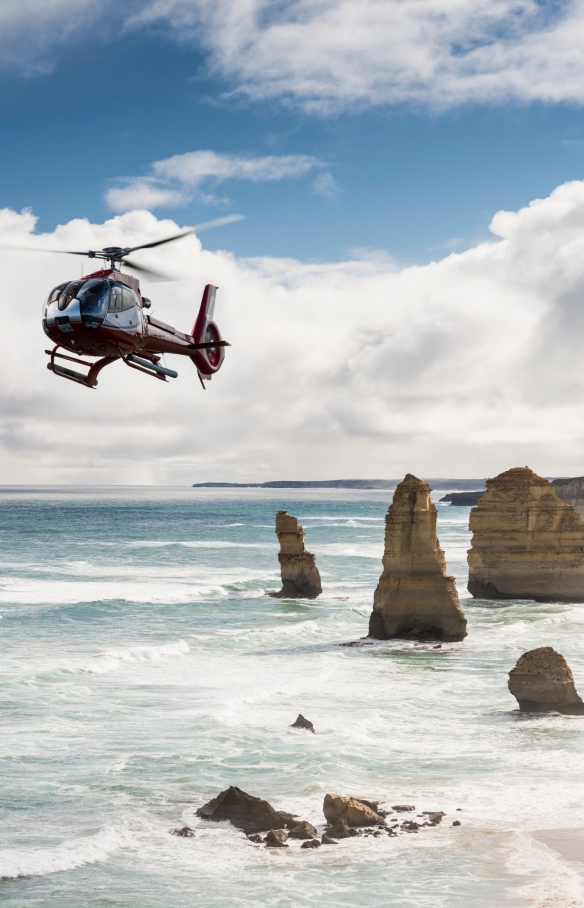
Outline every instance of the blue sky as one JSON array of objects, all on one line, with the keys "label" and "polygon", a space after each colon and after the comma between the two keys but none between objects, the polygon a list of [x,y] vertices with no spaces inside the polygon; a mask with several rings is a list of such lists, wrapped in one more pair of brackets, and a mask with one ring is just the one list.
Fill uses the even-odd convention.
[{"label": "blue sky", "polygon": [[206,247],[230,249],[240,256],[290,256],[305,260],[340,260],[358,250],[382,250],[401,263],[427,261],[470,246],[488,235],[488,223],[499,208],[515,210],[534,198],[546,196],[557,184],[584,176],[584,120],[581,105],[569,96],[556,102],[512,96],[478,99],[470,97],[438,107],[426,98],[390,100],[342,101],[329,109],[307,109],[302,97],[229,95],[239,81],[209,64],[214,55],[196,36],[187,42],[178,41],[180,33],[166,19],[127,29],[110,26],[96,14],[70,32],[29,51],[30,63],[25,67],[9,60],[1,71],[0,187],[2,204],[17,210],[30,206],[39,217],[38,230],[45,231],[76,216],[102,222],[110,213],[105,194],[124,177],[140,178],[149,175],[153,162],[200,150],[247,158],[308,156],[317,160],[306,172],[267,181],[232,178],[220,182],[210,179],[184,205],[160,205],[155,212],[188,225],[235,212],[247,219],[205,235]]},{"label": "blue sky", "polygon": [[[526,464],[544,476],[584,474],[584,0],[123,0],[4,0],[0,5],[0,264],[10,329],[0,335],[0,473],[4,482],[177,483],[354,477],[390,478],[404,475],[478,477]],[[189,330],[207,281],[219,286],[217,319],[231,345],[221,372],[203,394],[191,363],[169,356],[178,379],[163,385],[117,363],[105,370],[94,393],[47,372],[39,310],[48,290],[90,263],[37,251],[148,243],[185,226],[237,214],[245,219],[140,255],[139,263],[178,275],[173,283],[143,284],[159,318]]]}]

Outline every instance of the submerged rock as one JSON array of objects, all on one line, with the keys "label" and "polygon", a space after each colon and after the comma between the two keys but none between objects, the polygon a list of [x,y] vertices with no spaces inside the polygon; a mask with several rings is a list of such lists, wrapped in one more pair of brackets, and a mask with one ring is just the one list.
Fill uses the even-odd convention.
[{"label": "submerged rock", "polygon": [[423,811],[422,815],[428,817],[426,825],[435,826],[441,823],[442,819],[446,814],[441,811]]},{"label": "submerged rock", "polygon": [[323,810],[325,817],[330,824],[334,824],[343,819],[348,826],[373,826],[381,822],[382,818],[370,808],[362,802],[355,798],[342,796],[331,793],[325,795],[323,806]]},{"label": "submerged rock", "polygon": [[286,843],[288,836],[283,829],[278,829],[274,830],[270,830],[265,839],[266,847],[289,847]]},{"label": "submerged rock", "polygon": [[303,842],[301,848],[306,849],[314,848],[318,848],[321,846],[321,842],[318,839],[314,838]]},{"label": "submerged rock", "polygon": [[374,595],[374,604],[369,625],[369,636],[378,639],[401,638],[405,639],[455,641],[462,640],[466,635],[466,619],[459,602],[454,577],[447,576],[444,554],[439,544],[436,532],[437,511],[430,499],[430,486],[408,473],[396,490],[386,517],[385,542],[383,561],[384,569]]},{"label": "submerged rock", "polygon": [[315,734],[313,723],[308,720],[300,713],[294,723],[289,727],[304,729],[309,731]]},{"label": "submerged rock", "polygon": [[282,589],[277,592],[270,593],[274,598],[316,598],[322,591],[321,580],[314,555],[305,550],[304,543],[305,534],[296,517],[290,515],[285,511],[279,511],[276,516],[276,532],[280,545],[280,551],[278,556],[281,568]]},{"label": "submerged rock", "polygon": [[340,819],[329,827],[327,830],[327,834],[332,837],[336,839],[340,839],[349,837],[350,833],[348,824],[344,819]]},{"label": "submerged rock", "polygon": [[584,601],[584,522],[574,508],[560,500],[552,484],[526,467],[511,469],[487,481],[487,490],[471,513],[469,525],[473,534],[468,555],[469,575],[468,590],[474,597],[492,599],[522,598],[543,601]]},{"label": "submerged rock", "polygon": [[185,837],[189,838],[191,837],[195,837],[195,831],[191,827],[185,826],[186,827],[172,829],[168,831],[172,835],[180,837]]},{"label": "submerged rock", "polygon": [[324,833],[321,838],[321,843],[324,844],[338,844],[338,842],[329,836],[325,833]]},{"label": "submerged rock", "polygon": [[250,795],[235,786],[231,786],[196,811],[196,815],[206,820],[215,821],[229,820],[235,827],[243,830],[247,834],[285,828],[295,824],[295,819],[292,814],[281,811],[277,811],[265,800]]},{"label": "submerged rock", "polygon": [[403,812],[412,811],[416,810],[415,805],[393,805],[392,810],[396,812]]},{"label": "submerged rock", "polygon": [[520,657],[516,665],[509,674],[508,686],[511,693],[515,696],[522,711],[557,711],[565,714],[578,715],[584,714],[584,703],[577,693],[572,673],[564,657],[551,647],[542,647],[527,652]]},{"label": "submerged rock", "polygon": [[303,821],[295,826],[290,830],[289,835],[291,838],[302,839],[312,839],[316,837],[318,831],[310,823]]}]

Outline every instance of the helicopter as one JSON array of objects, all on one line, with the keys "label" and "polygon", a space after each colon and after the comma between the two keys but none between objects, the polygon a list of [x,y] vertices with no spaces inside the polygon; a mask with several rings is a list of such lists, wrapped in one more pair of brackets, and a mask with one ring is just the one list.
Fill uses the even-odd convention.
[{"label": "helicopter", "polygon": [[[47,367],[53,374],[93,389],[97,386],[99,373],[109,364],[121,360],[129,367],[164,381],[178,377],[178,373],[159,362],[164,353],[188,356],[194,362],[202,388],[222,366],[228,344],[222,337],[214,318],[214,310],[217,287],[211,284],[205,286],[198,314],[189,335],[155,318],[145,311],[151,307],[151,301],[141,293],[139,279],[119,271],[122,264],[151,278],[168,279],[165,275],[131,261],[127,257],[136,250],[153,248],[191,235],[205,227],[219,225],[215,221],[163,239],[133,247],[106,247],[100,250],[75,251],[65,250],[38,250],[49,252],[62,252],[104,261],[108,266],[78,279],[66,281],[54,287],[43,304],[42,315],[43,331],[56,346],[44,352],[50,357]],[[64,366],[61,359],[88,368],[86,373]],[[99,357],[94,363],[80,357]]]}]

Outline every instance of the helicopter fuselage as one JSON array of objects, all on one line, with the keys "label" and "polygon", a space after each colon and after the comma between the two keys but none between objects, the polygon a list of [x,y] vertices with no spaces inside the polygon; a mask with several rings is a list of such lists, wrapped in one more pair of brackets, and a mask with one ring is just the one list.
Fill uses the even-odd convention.
[{"label": "helicopter fuselage", "polygon": [[[201,381],[208,380],[222,365],[226,345],[213,318],[216,287],[206,285],[197,319],[190,335],[156,319],[145,311],[151,302],[142,296],[138,279],[113,269],[103,269],[78,280],[59,284],[49,295],[43,307],[43,328],[47,336],[57,345],[53,351],[47,351],[52,358],[47,367],[56,374],[95,388],[99,371],[110,362],[121,359],[128,365],[164,380],[168,377],[176,377],[176,373],[158,364],[162,354],[176,354],[190,357],[197,368]],[[77,356],[102,357],[98,363],[81,363],[90,367],[89,375],[75,373],[55,362],[55,358],[77,360],[58,351],[60,347]]]}]

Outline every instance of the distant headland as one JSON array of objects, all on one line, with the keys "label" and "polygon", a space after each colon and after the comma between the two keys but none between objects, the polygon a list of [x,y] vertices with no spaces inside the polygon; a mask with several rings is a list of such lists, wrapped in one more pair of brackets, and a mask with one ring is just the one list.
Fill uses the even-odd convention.
[{"label": "distant headland", "polygon": [[[340,480],[306,481],[292,481],[284,480],[255,483],[206,482],[193,484],[192,488],[254,488],[277,489],[346,489],[369,490],[395,490],[400,481],[399,479],[390,480],[372,479],[342,479]],[[425,479],[432,489],[437,490],[457,489],[464,490],[486,489],[486,479],[458,479],[440,478],[438,479]]]}]

